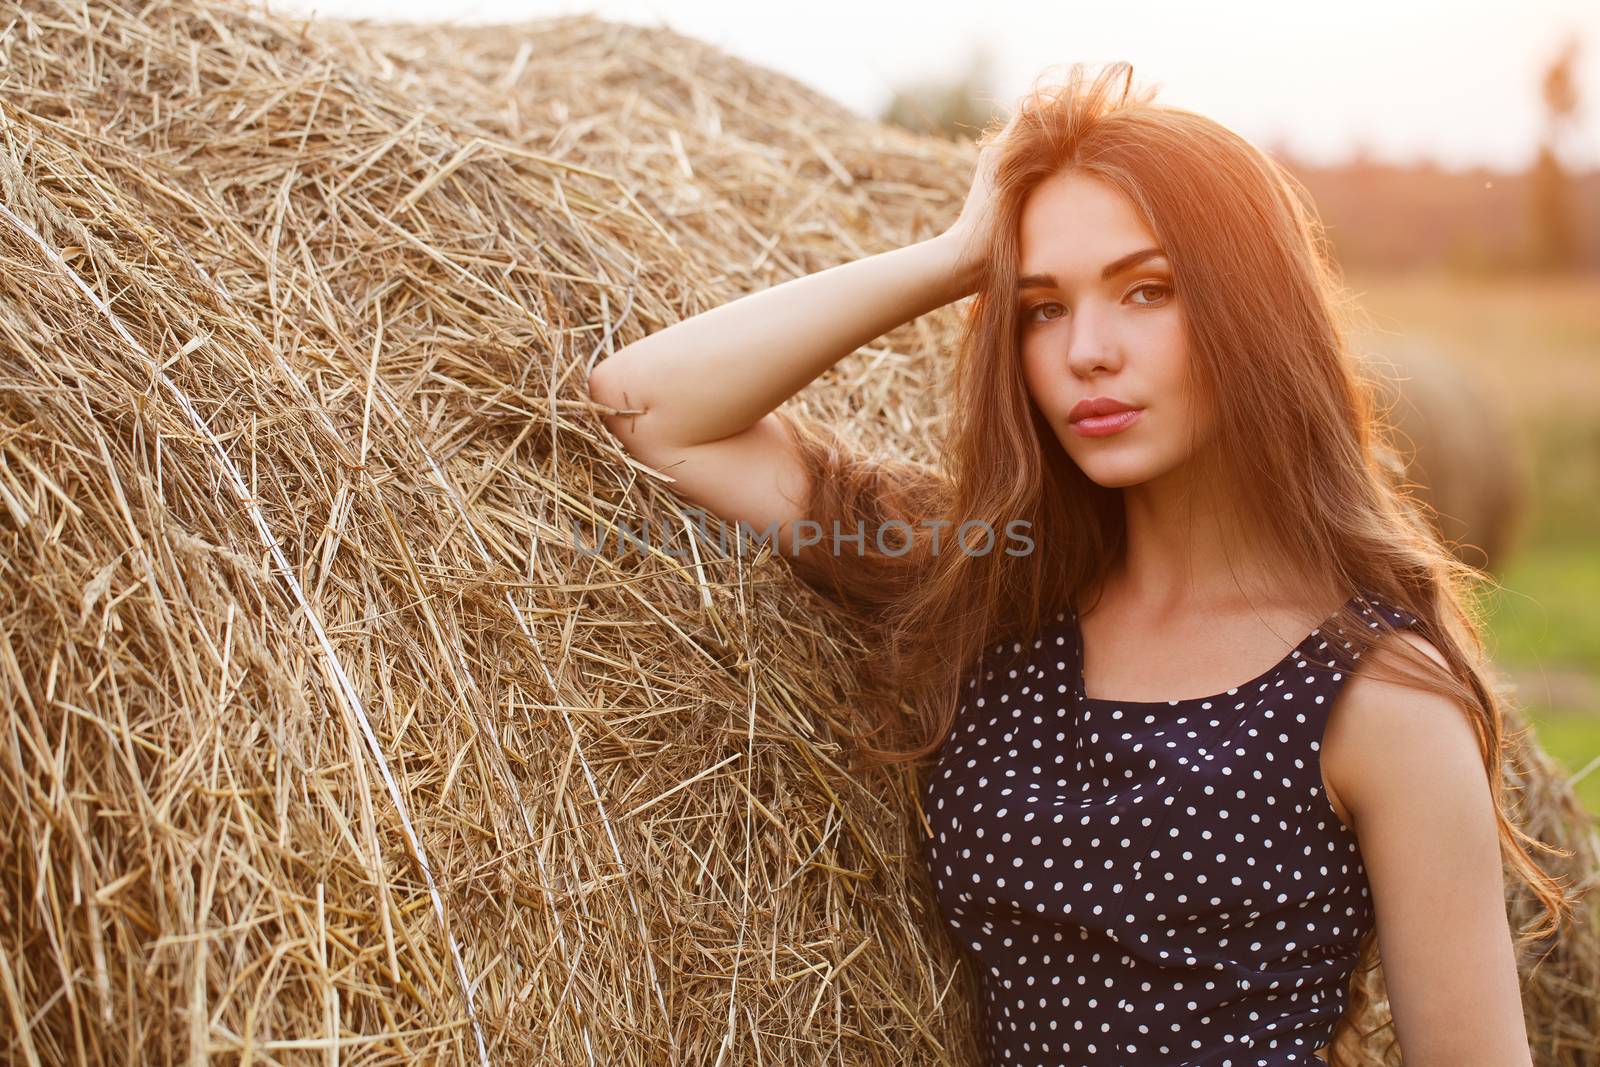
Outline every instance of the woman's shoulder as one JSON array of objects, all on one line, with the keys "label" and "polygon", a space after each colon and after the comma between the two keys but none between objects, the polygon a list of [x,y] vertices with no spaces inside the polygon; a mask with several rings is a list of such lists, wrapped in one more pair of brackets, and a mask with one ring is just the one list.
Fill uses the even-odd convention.
[{"label": "woman's shoulder", "polygon": [[1452,788],[1471,787],[1471,777],[1485,774],[1477,730],[1467,710],[1456,700],[1417,681],[1418,656],[1442,674],[1450,670],[1446,657],[1431,640],[1409,627],[1395,627],[1364,650],[1333,705],[1324,734],[1321,757],[1329,788],[1358,822],[1364,813],[1404,800],[1419,790],[1453,782]]}]

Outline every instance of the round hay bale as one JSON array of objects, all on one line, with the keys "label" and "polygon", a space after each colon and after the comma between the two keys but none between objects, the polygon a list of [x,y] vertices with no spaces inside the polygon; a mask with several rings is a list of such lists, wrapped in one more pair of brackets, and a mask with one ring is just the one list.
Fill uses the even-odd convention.
[{"label": "round hay bale", "polygon": [[[540,53],[564,100],[587,108],[513,141],[404,93],[382,52],[343,53],[296,22],[201,1],[76,15],[8,7],[0,106],[0,400],[5,412],[0,468],[0,675],[6,677],[1,951],[9,1057],[22,1062],[499,1062],[579,1064],[969,1061],[970,997],[920,886],[908,781],[897,772],[856,773],[846,739],[885,711],[849,685],[861,647],[775,559],[734,556],[676,509],[665,478],[625,461],[584,392],[584,369],[613,345],[749,286],[886,239],[951,196],[960,179],[947,148],[885,131],[861,146],[857,173],[827,149],[868,126],[774,78],[722,71],[747,97],[696,92],[704,135],[677,120],[676,75],[644,93],[649,70],[705,70],[702,47],[584,22],[556,28]],[[600,533],[657,522],[639,552],[585,552]],[[881,397],[909,358],[889,355]]]},{"label": "round hay bale", "polygon": [[1435,530],[1460,560],[1482,570],[1493,573],[1503,568],[1524,525],[1528,496],[1528,455],[1512,430],[1509,415],[1460,364],[1439,353],[1409,345],[1383,357],[1369,356],[1362,360],[1362,369],[1377,387],[1378,405],[1397,432],[1393,442],[1405,473]]},{"label": "round hay bale", "polygon": [[[582,19],[472,30],[305,23],[206,0],[138,9],[4,9],[0,106],[0,678],[5,678],[0,953],[7,1058],[26,1063],[401,1062],[602,1064],[976,1063],[972,977],[945,936],[917,861],[914,780],[853,763],[850,739],[897,706],[871,683],[869,649],[775,558],[743,555],[681,509],[667,477],[628,460],[584,392],[585,371],[618,344],[756,287],[928,235],[958,202],[972,163],[967,149],[877,126],[787,80],[670,33]],[[927,456],[934,412],[925,389],[957,314],[941,308],[831,370],[796,404],[830,420],[862,414],[875,442]],[[1567,1016],[1593,1001],[1594,976],[1568,966]],[[1571,819],[1555,789],[1535,794],[1562,841]]]}]

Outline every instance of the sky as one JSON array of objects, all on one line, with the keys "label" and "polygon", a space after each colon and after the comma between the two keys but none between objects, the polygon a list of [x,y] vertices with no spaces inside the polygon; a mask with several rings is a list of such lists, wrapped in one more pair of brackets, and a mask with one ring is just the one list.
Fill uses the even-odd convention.
[{"label": "sky", "polygon": [[1578,36],[1579,124],[1560,141],[1563,158],[1575,167],[1600,167],[1600,3],[1595,0],[1454,0],[1352,0],[1315,4],[1268,0],[1150,0],[1090,5],[1067,0],[987,0],[977,3],[818,0],[778,5],[741,0],[451,0],[266,0],[266,8],[277,14],[472,24],[514,22],[579,12],[646,26],[663,25],[799,79],[864,115],[878,115],[898,86],[960,77],[980,42],[994,54],[996,104],[1007,108],[1044,69],[1076,62],[1131,61],[1136,82],[1158,87],[1158,101],[1205,113],[1259,144],[1317,162],[1336,163],[1358,150],[1375,159],[1409,164],[1428,158],[1449,169],[1478,165],[1519,170],[1530,162],[1546,130],[1540,76],[1569,34]]}]

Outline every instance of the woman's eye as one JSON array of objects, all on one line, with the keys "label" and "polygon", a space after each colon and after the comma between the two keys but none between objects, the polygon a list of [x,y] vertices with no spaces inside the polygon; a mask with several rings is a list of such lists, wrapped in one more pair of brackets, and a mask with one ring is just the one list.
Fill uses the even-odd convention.
[{"label": "woman's eye", "polygon": [[[1133,292],[1137,293],[1149,290],[1155,290],[1162,299],[1170,291],[1169,287],[1161,283],[1153,283],[1145,283],[1136,288]],[[1156,301],[1150,300],[1137,301],[1137,303],[1151,303]]]},{"label": "woman's eye", "polygon": [[[1024,317],[1026,322],[1048,321],[1062,317],[1066,310],[1063,305],[1055,301],[1043,301],[1025,308]],[[1134,303],[1149,306],[1160,306],[1171,294],[1171,286],[1157,282],[1146,282],[1135,288],[1130,295],[1151,292],[1152,295],[1144,299],[1135,300]],[[1039,315],[1042,310],[1050,308],[1058,309],[1061,314],[1051,315]]]}]

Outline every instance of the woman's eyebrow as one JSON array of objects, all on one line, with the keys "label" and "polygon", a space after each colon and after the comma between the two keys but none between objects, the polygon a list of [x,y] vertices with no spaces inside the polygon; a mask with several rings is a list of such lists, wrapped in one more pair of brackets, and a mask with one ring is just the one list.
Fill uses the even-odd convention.
[{"label": "woman's eyebrow", "polygon": [[[1108,280],[1152,257],[1165,257],[1164,250],[1154,247],[1148,247],[1128,254],[1114,261],[1103,268],[1101,274],[1101,280]],[[1019,276],[1017,284],[1018,289],[1037,287],[1058,287],[1058,281],[1052,273],[1035,273]]]}]

